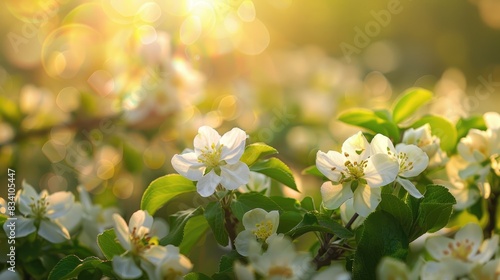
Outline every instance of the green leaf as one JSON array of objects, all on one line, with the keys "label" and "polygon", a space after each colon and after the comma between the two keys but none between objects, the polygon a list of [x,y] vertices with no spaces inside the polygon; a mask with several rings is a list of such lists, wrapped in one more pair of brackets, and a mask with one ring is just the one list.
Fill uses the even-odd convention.
[{"label": "green leaf", "polygon": [[352,272],[353,280],[376,279],[376,268],[381,259],[385,256],[390,256],[404,261],[408,253],[408,248],[409,244],[408,239],[403,229],[397,220],[386,212],[380,211],[376,211],[369,215],[364,222],[361,237],[355,255]]},{"label": "green leaf", "polygon": [[380,133],[386,135],[388,134],[387,129],[382,125],[388,121],[381,118],[375,114],[372,110],[360,108],[354,108],[342,112],[338,117],[339,120],[345,123],[352,125],[357,126],[368,129],[373,132]]},{"label": "green leaf", "polygon": [[241,259],[242,257],[234,250],[227,254],[222,256],[220,261],[219,264],[219,273],[232,272],[233,270],[233,266],[235,261]]},{"label": "green leaf", "polygon": [[279,223],[277,231],[279,233],[285,233],[289,231],[300,223],[303,218],[302,214],[300,212],[292,211],[285,211],[280,213],[279,219]]},{"label": "green leaf", "polygon": [[243,154],[240,159],[240,161],[241,161],[249,166],[253,165],[256,161],[266,156],[267,156],[279,153],[276,149],[268,145],[258,142],[260,143],[254,143],[249,145],[245,147],[245,150]]},{"label": "green leaf", "polygon": [[474,128],[477,129],[482,130],[486,130],[487,128],[483,117],[481,116],[471,116],[473,117],[465,118],[460,118],[457,123],[456,125],[457,135],[457,140],[459,140],[467,135],[469,130]]},{"label": "green leaf", "polygon": [[106,258],[107,259],[111,261],[114,255],[119,255],[124,254],[125,250],[120,244],[117,239],[114,229],[107,229],[102,233],[97,236],[97,239],[98,245]]},{"label": "green leaf", "polygon": [[334,234],[342,238],[349,238],[353,236],[352,232],[351,232],[342,226],[338,223],[328,217],[317,216],[312,213],[308,213],[304,215],[304,216],[302,221],[289,231],[285,234],[293,239],[297,238],[306,233],[311,232],[323,232],[327,233]]},{"label": "green leaf", "polygon": [[383,193],[382,196],[382,200],[377,208],[393,216],[400,224],[404,230],[407,235],[409,235],[412,226],[413,220],[412,213],[409,207],[402,200],[395,196],[391,194],[387,194]]},{"label": "green leaf", "polygon": [[302,208],[308,211],[315,211],[315,206],[313,197],[307,196],[300,202]]},{"label": "green leaf", "polygon": [[302,174],[312,175],[317,177],[324,178],[325,180],[327,179],[319,170],[316,165],[313,165],[306,168],[302,171]]},{"label": "green leaf", "polygon": [[179,246],[183,240],[184,232],[185,227],[188,221],[193,217],[203,214],[203,210],[200,205],[200,207],[183,211],[180,211],[173,215],[169,216],[169,223],[171,231],[168,234],[168,235],[160,240],[160,245],[164,246],[170,244],[175,246]]},{"label": "green leaf", "polygon": [[272,158],[267,160],[257,162],[250,167],[250,171],[258,172],[268,176],[272,178],[290,188],[298,192],[298,190],[292,173],[289,167],[284,163],[280,160],[276,158]]},{"label": "green leaf", "polygon": [[249,210],[257,208],[261,208],[269,212],[273,210],[284,211],[278,204],[268,197],[262,194],[255,192],[250,192],[248,193],[244,193],[240,195],[235,199],[231,203],[231,209],[234,215],[241,221],[244,214]]},{"label": "green leaf", "polygon": [[270,196],[269,198],[272,200],[282,208],[283,210],[288,211],[300,211],[300,202],[297,200],[293,198],[280,196]]},{"label": "green leaf", "polygon": [[199,240],[205,236],[205,234],[209,227],[208,223],[205,217],[201,215],[195,216],[189,219],[185,226],[183,239],[180,245],[179,244],[180,253],[187,255],[190,253],[192,248],[197,244]]},{"label": "green leaf", "polygon": [[227,246],[229,241],[227,233],[225,227],[225,213],[219,202],[211,202],[206,206],[204,215],[209,224],[211,228],[215,238],[219,244],[223,246]]},{"label": "green leaf", "polygon": [[367,109],[359,108],[353,108],[355,109],[350,109],[343,112],[338,116],[339,120],[345,123],[353,125],[367,129],[375,133],[379,133],[387,136],[391,138],[395,141],[399,141],[399,128],[395,124],[388,120],[379,112],[375,112],[371,110]]},{"label": "green leaf", "polygon": [[[48,276],[48,280],[60,280],[71,279],[75,278],[84,272],[87,272],[99,270],[99,271],[104,270],[106,275],[110,276],[110,266],[105,265],[103,261],[96,257],[89,257],[83,260],[74,255],[69,255],[57,263]],[[97,273],[98,275],[102,275],[102,273]]]},{"label": "green leaf", "polygon": [[440,146],[443,151],[450,152],[454,150],[457,142],[457,132],[455,126],[451,122],[444,118],[439,116],[429,115],[423,117],[410,126],[416,128],[428,123],[431,127],[432,134],[440,138]]},{"label": "green leaf", "polygon": [[148,211],[149,214],[152,215],[160,208],[167,203],[172,199],[177,196],[184,193],[195,192],[196,188],[195,184],[190,180],[178,174],[170,174],[159,178],[153,181],[147,188],[144,193],[142,197],[141,204],[141,209]]},{"label": "green leaf", "polygon": [[405,120],[418,110],[422,106],[430,101],[433,97],[432,92],[422,88],[410,88],[401,95],[393,104],[393,119],[395,124],[399,124],[401,122]]},{"label": "green leaf", "polygon": [[444,227],[448,223],[453,210],[453,206],[456,202],[455,198],[449,193],[448,189],[443,186],[437,185],[428,185],[423,198],[419,199],[409,196],[408,199],[408,203],[413,213],[412,214],[414,218],[412,229],[410,235],[410,242],[427,232],[434,232]]},{"label": "green leaf", "polygon": [[196,272],[191,272],[184,276],[184,279],[187,280],[211,280],[213,279],[204,274]]}]

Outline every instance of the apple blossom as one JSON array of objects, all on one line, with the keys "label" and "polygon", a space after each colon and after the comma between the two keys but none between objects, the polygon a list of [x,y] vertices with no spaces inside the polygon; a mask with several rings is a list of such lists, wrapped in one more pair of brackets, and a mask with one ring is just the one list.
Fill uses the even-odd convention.
[{"label": "apple blossom", "polygon": [[238,253],[244,256],[248,256],[249,244],[251,240],[255,241],[255,240],[262,244],[270,237],[274,235],[275,237],[279,222],[279,215],[278,211],[272,211],[268,212],[260,208],[256,208],[249,211],[244,214],[242,220],[245,230],[239,233],[235,240],[236,249]]},{"label": "apple blossom", "polygon": [[197,182],[197,190],[200,195],[204,197],[208,197],[214,193],[218,185],[230,190],[234,190],[248,182],[250,172],[248,166],[240,160],[245,148],[245,143],[247,136],[245,132],[238,128],[234,128],[230,131],[221,137],[213,128],[206,126],[199,127],[198,133],[194,140],[194,151],[174,155],[172,159],[172,164],[175,170],[185,177],[189,179]]}]

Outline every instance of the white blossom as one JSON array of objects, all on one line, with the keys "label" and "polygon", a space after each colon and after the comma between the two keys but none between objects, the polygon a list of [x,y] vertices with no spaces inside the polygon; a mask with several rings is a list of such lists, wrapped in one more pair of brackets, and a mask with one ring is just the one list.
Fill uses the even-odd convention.
[{"label": "white blossom", "polygon": [[275,235],[279,224],[279,215],[278,211],[272,211],[268,212],[260,208],[256,208],[249,211],[244,214],[242,220],[245,230],[239,233],[235,240],[236,249],[238,253],[244,256],[248,256],[248,252],[251,241],[257,241],[262,244],[267,241],[270,237]]},{"label": "white blossom", "polygon": [[342,146],[342,153],[334,151],[329,151],[326,153],[318,150],[316,161],[316,165],[319,171],[332,181],[323,183],[321,191],[324,206],[329,209],[336,209],[348,199],[353,198],[354,207],[359,215],[365,217],[375,210],[381,200],[381,187],[394,181],[398,174],[399,168],[398,162],[391,157],[384,153],[373,153],[370,145],[361,132],[360,132],[346,139]]},{"label": "white blossom", "polygon": [[223,187],[229,190],[233,190],[249,182],[249,169],[247,165],[240,160],[245,148],[245,143],[247,136],[245,132],[238,128],[234,128],[230,131],[221,137],[214,129],[207,126],[199,127],[198,133],[194,140],[194,151],[174,155],[172,159],[172,164],[175,170],[185,177],[189,179],[197,182],[197,191],[202,196],[207,197],[213,194],[219,184]]}]

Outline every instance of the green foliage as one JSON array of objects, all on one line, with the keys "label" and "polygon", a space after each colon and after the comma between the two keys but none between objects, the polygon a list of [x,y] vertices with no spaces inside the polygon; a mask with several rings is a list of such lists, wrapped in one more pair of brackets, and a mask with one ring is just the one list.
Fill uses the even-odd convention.
[{"label": "green foliage", "polygon": [[387,194],[383,193],[382,196],[382,200],[377,208],[393,216],[397,220],[404,230],[406,235],[409,235],[413,222],[412,212],[408,206],[401,200],[397,197],[391,194]]},{"label": "green foliage", "polygon": [[192,272],[184,276],[184,279],[187,280],[211,280],[212,278],[202,273]]},{"label": "green foliage", "polygon": [[175,214],[170,216],[169,219],[170,228],[171,230],[168,235],[160,240],[160,244],[164,246],[170,244],[175,246],[179,246],[183,240],[184,234],[184,230],[187,223],[190,219],[196,216],[203,214],[203,210],[200,206],[198,208],[180,211]]},{"label": "green foliage", "polygon": [[257,162],[250,167],[250,171],[258,172],[268,176],[273,179],[296,191],[298,191],[292,172],[288,166],[280,160],[276,158],[270,158],[270,159],[262,161]]},{"label": "green foliage", "polygon": [[225,228],[225,214],[224,210],[219,202],[211,202],[206,206],[204,215],[209,224],[211,228],[215,238],[220,245],[224,246],[228,246],[228,235]]},{"label": "green foliage", "polygon": [[194,216],[189,219],[185,226],[184,231],[184,235],[181,244],[179,245],[180,253],[184,254],[186,255],[190,253],[192,248],[197,244],[199,240],[203,238],[209,227],[208,223],[205,217],[201,215],[197,216]]},{"label": "green foliage", "polygon": [[241,161],[249,166],[253,165],[256,162],[260,159],[264,157],[278,153],[278,151],[274,148],[270,146],[263,143],[254,143],[245,147],[245,150],[243,154],[240,159],[240,161]]},{"label": "green foliage", "polygon": [[345,123],[364,128],[369,130],[374,133],[378,133],[383,134],[391,138],[395,141],[399,141],[399,130],[397,126],[390,120],[386,118],[386,114],[379,112],[378,113],[368,109],[357,108],[343,111],[338,117],[339,120]]},{"label": "green foliage", "polygon": [[353,280],[360,279],[375,279],[376,268],[380,260],[385,256],[390,256],[404,261],[408,253],[408,248],[409,244],[407,236],[397,220],[391,215],[383,211],[376,211],[368,216],[364,222],[361,235],[355,255],[352,271]]},{"label": "green foliage", "polygon": [[196,188],[195,184],[190,180],[178,174],[170,174],[159,178],[153,181],[147,188],[144,193],[142,197],[141,204],[141,209],[148,211],[149,214],[152,215],[160,208],[167,203],[172,199],[177,196],[184,193],[195,192]]},{"label": "green foliage", "polygon": [[104,275],[113,278],[115,277],[113,273],[112,268],[109,261],[103,261],[96,257],[89,257],[82,260],[74,255],[69,255],[59,261],[48,276],[48,280],[59,280],[72,279],[80,276],[79,279],[84,277],[80,277],[83,275]]},{"label": "green foliage", "polygon": [[353,236],[352,232],[351,232],[335,221],[328,217],[318,216],[312,213],[306,213],[301,222],[285,234],[293,239],[297,238],[306,233],[311,232],[322,232],[336,235],[342,238],[349,238]]},{"label": "green foliage", "polygon": [[429,115],[421,118],[410,126],[414,128],[417,128],[427,123],[431,126],[432,134],[440,138],[440,146],[442,150],[449,153],[454,150],[457,142],[457,131],[455,127],[451,122],[444,118],[439,116]]},{"label": "green foliage", "polygon": [[457,123],[456,125],[457,135],[457,140],[459,140],[467,135],[467,134],[469,130],[475,128],[473,129],[486,130],[487,128],[485,122],[482,116],[470,116],[472,117],[464,118],[460,118]]},{"label": "green foliage", "polygon": [[392,117],[395,124],[398,124],[407,119],[413,114],[422,106],[427,103],[432,99],[433,95],[430,91],[422,88],[410,88],[401,95],[393,104],[392,112]]},{"label": "green foliage", "polygon": [[112,260],[113,256],[122,254],[126,251],[125,250],[119,243],[116,236],[114,229],[110,229],[106,230],[97,236],[97,239],[98,245],[107,260]]},{"label": "green foliage", "polygon": [[456,202],[455,198],[449,192],[444,186],[436,185],[428,185],[423,198],[417,199],[408,195],[407,203],[410,207],[413,218],[413,224],[409,238],[411,242],[426,232],[434,232],[444,227],[448,222],[452,213],[453,206]]},{"label": "green foliage", "polygon": [[233,213],[237,218],[237,219],[241,221],[244,214],[248,211],[257,208],[261,208],[269,212],[270,211],[275,210],[284,211],[278,204],[268,197],[267,197],[262,194],[255,192],[251,192],[249,193],[244,193],[238,196],[232,201],[230,206]]}]

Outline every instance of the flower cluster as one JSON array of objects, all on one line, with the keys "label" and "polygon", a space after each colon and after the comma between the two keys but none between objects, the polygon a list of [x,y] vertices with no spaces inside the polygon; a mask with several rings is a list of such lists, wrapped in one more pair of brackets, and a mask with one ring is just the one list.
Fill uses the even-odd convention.
[{"label": "flower cluster", "polygon": [[348,138],[342,145],[342,153],[334,151],[325,152],[317,151],[316,167],[331,181],[323,183],[321,190],[324,206],[329,209],[336,209],[346,201],[352,198],[354,208],[359,215],[365,217],[375,210],[381,200],[381,187],[391,183],[396,182],[413,196],[418,198],[423,196],[408,178],[418,176],[428,166],[428,155],[417,146],[410,144],[399,144],[395,148],[390,139],[378,133],[369,144],[362,132],[358,133]]}]

